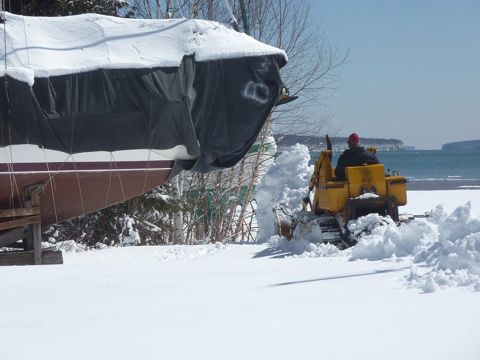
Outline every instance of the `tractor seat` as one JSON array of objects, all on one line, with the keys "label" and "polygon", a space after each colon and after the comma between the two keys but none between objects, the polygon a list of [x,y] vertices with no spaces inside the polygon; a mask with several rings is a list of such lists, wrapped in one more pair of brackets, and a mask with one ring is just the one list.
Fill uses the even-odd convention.
[{"label": "tractor seat", "polygon": [[373,193],[379,196],[387,196],[386,181],[385,182],[384,164],[374,164],[372,165],[368,165],[345,167],[346,179],[348,183],[350,198],[354,198],[367,193]]}]

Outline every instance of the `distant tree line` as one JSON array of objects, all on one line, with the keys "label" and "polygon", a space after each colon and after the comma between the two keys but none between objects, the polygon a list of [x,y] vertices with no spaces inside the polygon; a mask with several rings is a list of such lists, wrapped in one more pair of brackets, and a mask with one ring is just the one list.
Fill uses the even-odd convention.
[{"label": "distant tree line", "polygon": [[[275,134],[275,139],[279,147],[283,147],[292,146],[298,143],[303,144],[313,150],[318,150],[326,147],[325,140],[325,136],[300,135],[284,134]],[[387,148],[391,150],[404,148],[404,144],[402,140],[390,138],[391,139],[379,138],[367,138],[361,137],[361,144],[364,146],[375,146],[382,149]],[[347,143],[347,137],[331,137],[332,145],[336,148],[341,147],[345,147]]]},{"label": "distant tree line", "polygon": [[442,146],[442,150],[453,151],[480,151],[480,140],[470,140],[468,141],[462,141],[449,143],[445,144]]}]

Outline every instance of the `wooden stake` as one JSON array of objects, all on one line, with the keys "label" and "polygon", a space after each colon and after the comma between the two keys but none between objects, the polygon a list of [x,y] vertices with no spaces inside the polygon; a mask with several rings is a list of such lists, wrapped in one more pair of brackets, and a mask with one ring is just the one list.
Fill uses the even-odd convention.
[{"label": "wooden stake", "polygon": [[[34,244],[34,261],[35,265],[40,265],[42,262],[42,253],[41,230],[41,225],[40,221],[32,225]],[[44,187],[39,186],[33,190],[31,194],[32,207],[40,207],[40,194]]]}]

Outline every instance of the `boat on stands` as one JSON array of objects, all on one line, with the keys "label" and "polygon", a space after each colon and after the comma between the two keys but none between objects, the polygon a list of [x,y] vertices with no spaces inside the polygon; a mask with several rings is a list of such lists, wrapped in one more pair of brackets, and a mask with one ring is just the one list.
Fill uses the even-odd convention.
[{"label": "boat on stands", "polygon": [[265,44],[216,22],[192,19],[147,20],[118,18],[93,14],[54,18],[21,16],[5,13],[5,22],[0,27],[0,82],[0,209],[21,209],[25,207],[25,191],[33,186],[40,187],[40,216],[42,225],[52,224],[99,210],[140,195],[160,185],[183,169],[204,172],[233,166],[249,151],[268,116],[281,97],[283,85],[279,70],[287,63],[287,56],[282,50]]}]

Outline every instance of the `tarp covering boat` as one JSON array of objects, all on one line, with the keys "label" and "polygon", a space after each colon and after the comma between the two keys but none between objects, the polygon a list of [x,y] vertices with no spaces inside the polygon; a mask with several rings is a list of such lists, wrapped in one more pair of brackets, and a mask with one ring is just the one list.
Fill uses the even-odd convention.
[{"label": "tarp covering boat", "polygon": [[[6,26],[0,31],[6,30],[6,49],[0,49],[0,64],[7,63],[0,80],[7,85],[0,87],[0,146],[31,144],[69,154],[136,149],[170,149],[183,144],[188,154],[188,159],[176,157],[185,167],[203,171],[232,166],[241,159],[251,146],[278,97],[281,83],[279,68],[287,62],[283,51],[264,44],[215,22],[188,19],[172,20],[152,20],[122,19],[91,14],[60,18],[24,17],[7,14]],[[11,121],[7,115],[11,110]]]},{"label": "tarp covering boat", "polygon": [[284,52],[215,22],[190,19],[162,20],[125,19],[92,14],[54,18],[18,16],[6,13],[6,22],[0,26],[0,166],[0,208],[21,207],[23,190],[33,184],[43,184],[44,190],[41,200],[41,218],[44,225],[54,223],[94,211],[142,194],[162,184],[167,178],[181,169],[190,169],[203,172],[232,166],[246,154],[276,102],[282,85],[279,70],[288,60]]}]

